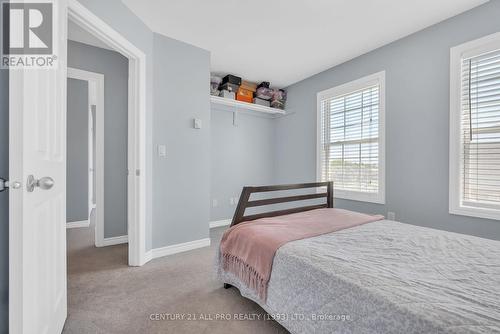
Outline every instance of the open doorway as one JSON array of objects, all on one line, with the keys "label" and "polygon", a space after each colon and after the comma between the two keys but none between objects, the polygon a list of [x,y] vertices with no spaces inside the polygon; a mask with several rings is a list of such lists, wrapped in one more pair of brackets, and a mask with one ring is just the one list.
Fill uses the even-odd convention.
[{"label": "open doorway", "polygon": [[[100,79],[104,80],[104,111],[99,114],[99,105],[96,103],[95,128],[96,148],[94,153],[95,159],[95,168],[93,172],[95,179],[95,211],[89,200],[90,218],[95,218],[95,245],[99,247],[124,243],[128,243],[128,265],[139,266],[147,262],[149,258],[145,248],[146,202],[146,135],[145,131],[146,113],[145,91],[146,87],[145,78],[146,61],[144,53],[138,49],[104,22],[76,2],[70,2],[68,9],[68,40],[76,40],[77,46],[88,45],[108,56],[115,56],[115,60],[108,60],[109,64],[99,68],[78,68],[85,71],[104,75],[103,79],[80,71],[79,75],[85,75],[95,82],[94,87],[98,87]],[[122,84],[126,85],[126,100],[121,98],[120,117],[126,115],[125,119],[113,116],[113,108],[117,107],[119,93],[112,90]],[[125,62],[126,71],[120,70],[122,76],[118,83],[108,85],[113,78],[113,73],[106,73],[112,66]],[[83,50],[79,60],[83,62],[100,58]],[[68,75],[71,71],[72,61],[68,57]],[[118,140],[123,144],[119,147],[109,143]],[[93,186],[90,173],[88,191],[90,192]],[[112,103],[106,104],[106,93],[112,99]],[[121,135],[115,136],[112,132],[121,128]],[[118,152],[123,152],[119,157],[108,158]],[[68,45],[68,55],[72,51]],[[99,174],[99,169],[104,171]],[[99,211],[99,206],[104,208]]]},{"label": "open doorway", "polygon": [[[90,228],[94,237],[92,243],[98,247],[127,243],[127,178],[126,174],[127,156],[127,74],[128,60],[119,54],[73,40],[70,27],[68,46],[68,64],[75,67],[68,67],[67,102],[67,228]],[[105,97],[105,74],[89,71],[81,68],[91,69],[108,73],[109,96]],[[85,63],[80,59],[85,52],[95,55]],[[76,234],[82,231],[69,231]],[[101,67],[108,67],[104,72]],[[110,62],[115,63],[109,68]],[[112,138],[106,140],[106,135]],[[109,114],[106,118],[106,110]],[[105,168],[106,160],[108,168]],[[121,170],[121,175],[117,174]]]},{"label": "open doorway", "polygon": [[128,264],[128,165],[129,143],[128,139],[129,59],[99,40],[74,22],[69,19],[68,24],[67,57],[67,187],[66,196],[68,271],[75,265],[79,266],[82,257],[88,257],[90,252],[97,257],[101,256],[105,253],[92,248],[124,244],[121,248],[122,255],[117,260]]}]

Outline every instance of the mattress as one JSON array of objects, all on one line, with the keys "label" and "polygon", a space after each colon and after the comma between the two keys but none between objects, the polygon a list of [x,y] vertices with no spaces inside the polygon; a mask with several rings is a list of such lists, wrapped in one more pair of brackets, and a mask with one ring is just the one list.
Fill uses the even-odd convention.
[{"label": "mattress", "polygon": [[266,301],[262,302],[233,275],[226,272],[216,263],[218,278],[223,282],[236,286],[244,296],[257,302],[276,320],[292,333],[500,333],[500,242],[481,238],[410,225],[387,220],[383,220],[311,238],[290,242],[279,248],[275,255]]}]

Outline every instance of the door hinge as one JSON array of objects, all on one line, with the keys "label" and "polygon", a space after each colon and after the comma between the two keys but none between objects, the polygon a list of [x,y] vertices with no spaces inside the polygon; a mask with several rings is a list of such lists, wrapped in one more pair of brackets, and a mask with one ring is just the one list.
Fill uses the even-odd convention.
[{"label": "door hinge", "polygon": [[9,183],[6,179],[2,178],[0,178],[0,192],[2,192],[8,189],[9,187]]}]

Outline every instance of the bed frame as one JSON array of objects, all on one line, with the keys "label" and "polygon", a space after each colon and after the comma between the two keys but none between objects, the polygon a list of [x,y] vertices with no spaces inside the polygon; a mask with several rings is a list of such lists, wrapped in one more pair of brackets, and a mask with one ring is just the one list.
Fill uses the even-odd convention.
[{"label": "bed frame", "polygon": [[[245,186],[242,191],[237,207],[230,226],[233,226],[246,221],[250,221],[262,218],[279,216],[322,208],[333,208],[333,182],[319,182],[317,183],[308,183],[265,186]],[[326,201],[324,204],[312,205],[267,212],[245,216],[245,210],[248,208],[290,202],[316,199],[325,197]],[[293,190],[309,188],[317,188],[320,187],[326,187],[326,192],[291,196],[281,197],[250,201],[250,196],[254,193],[258,193],[280,191]]]},{"label": "bed frame", "polygon": [[[233,226],[246,221],[250,221],[262,218],[279,216],[323,208],[333,208],[333,182],[328,182],[308,183],[265,186],[245,186],[242,191],[237,207],[230,226]],[[248,208],[283,203],[307,200],[319,198],[325,198],[327,203],[321,204],[298,207],[275,211],[266,212],[252,215],[245,216],[245,210]],[[311,188],[318,188],[321,187],[326,187],[326,192],[281,197],[250,201],[250,196],[254,193],[281,191],[302,189]],[[224,282],[224,288],[228,289],[233,286]]]}]

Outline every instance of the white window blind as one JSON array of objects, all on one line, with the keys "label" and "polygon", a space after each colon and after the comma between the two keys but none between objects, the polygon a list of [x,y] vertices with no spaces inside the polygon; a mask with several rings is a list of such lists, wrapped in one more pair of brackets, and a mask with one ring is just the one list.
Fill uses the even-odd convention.
[{"label": "white window blind", "polygon": [[461,172],[460,174],[462,191],[461,204],[467,206],[500,209],[500,49],[468,58],[462,59],[461,72]]},{"label": "white window blind", "polygon": [[370,77],[365,80],[358,81],[325,94],[320,94],[319,100],[320,124],[319,165],[318,170],[321,181],[334,181],[334,192],[336,197],[375,202],[383,202],[383,193],[381,185],[381,153],[379,149],[380,145],[381,82]]}]

